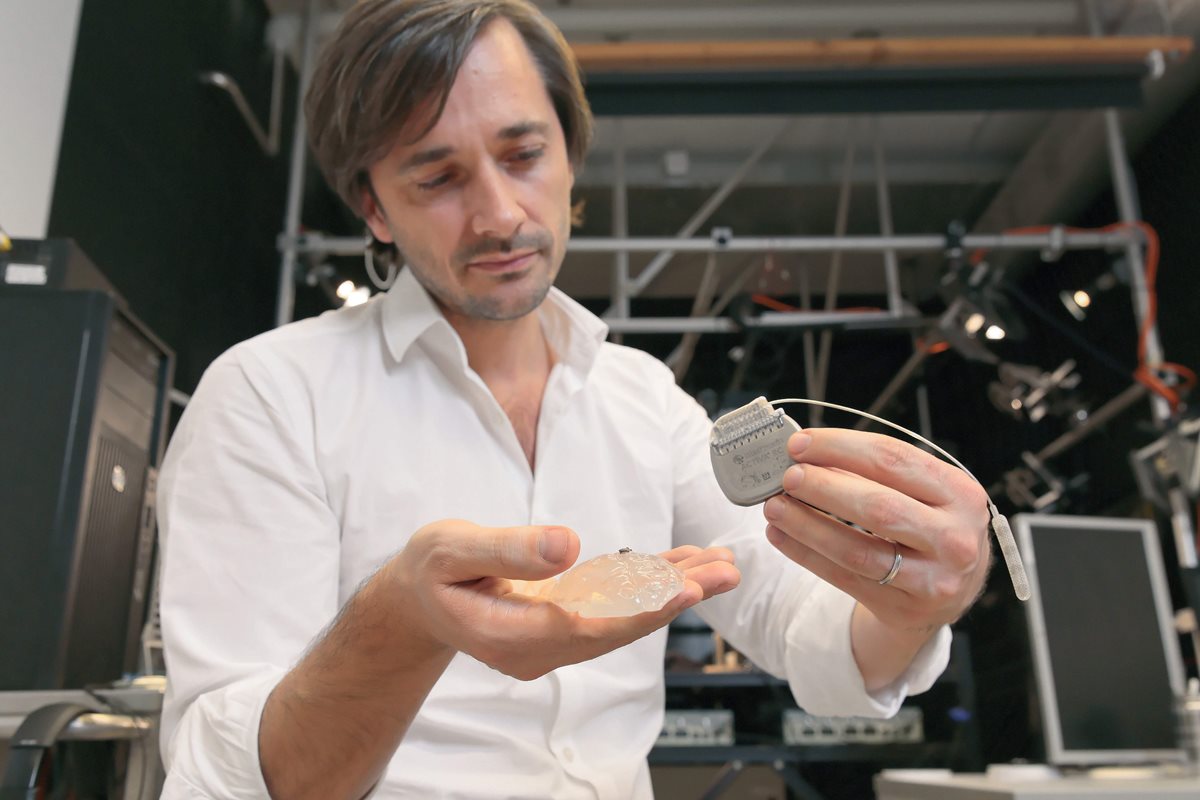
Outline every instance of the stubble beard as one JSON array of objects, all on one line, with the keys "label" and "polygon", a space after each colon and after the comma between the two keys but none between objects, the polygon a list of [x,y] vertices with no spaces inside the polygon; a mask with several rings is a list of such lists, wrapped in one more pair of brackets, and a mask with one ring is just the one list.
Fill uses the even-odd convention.
[{"label": "stubble beard", "polygon": [[[529,280],[533,283],[519,296],[489,293],[477,294],[465,290],[455,291],[437,279],[438,272],[424,266],[430,262],[424,253],[413,253],[406,259],[414,276],[445,313],[469,319],[497,322],[506,322],[519,319],[536,310],[549,294],[558,265],[551,262],[557,258],[560,263],[566,250],[555,247],[555,239],[548,231],[519,237],[506,241],[487,241],[475,243],[455,253],[452,258],[453,270],[470,270],[467,264],[471,259],[497,253],[501,254],[518,250],[536,248],[538,252],[534,263],[519,272],[505,273],[491,278],[500,288],[506,284]],[[393,241],[399,241],[393,230]],[[569,236],[569,225],[565,233]],[[536,259],[544,260],[540,265]]]},{"label": "stubble beard", "polygon": [[518,319],[536,310],[544,300],[550,290],[549,270],[532,276],[533,266],[526,271],[499,276],[497,282],[501,284],[512,283],[530,278],[536,282],[525,292],[524,296],[508,302],[503,298],[490,295],[466,295],[456,311],[468,318],[500,322]]}]

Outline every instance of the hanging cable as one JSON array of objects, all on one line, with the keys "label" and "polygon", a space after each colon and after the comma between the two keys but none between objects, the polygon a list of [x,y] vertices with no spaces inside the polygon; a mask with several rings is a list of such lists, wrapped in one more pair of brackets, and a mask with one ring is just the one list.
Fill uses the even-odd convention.
[{"label": "hanging cable", "polygon": [[1112,356],[1095,346],[1070,326],[1062,323],[1033,300],[1016,286],[1006,286],[1006,291],[1010,292],[1022,305],[1069,340],[1075,345],[1110,370],[1127,379],[1130,373],[1127,367],[1119,362]]}]

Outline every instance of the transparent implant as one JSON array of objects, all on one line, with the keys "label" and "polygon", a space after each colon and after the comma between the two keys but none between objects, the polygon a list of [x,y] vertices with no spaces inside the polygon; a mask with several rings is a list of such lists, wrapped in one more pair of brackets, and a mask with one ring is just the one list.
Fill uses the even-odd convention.
[{"label": "transparent implant", "polygon": [[598,556],[574,567],[543,588],[539,594],[565,609],[590,618],[631,616],[640,613],[660,610],[684,588],[684,573],[670,562],[656,555],[636,552],[624,547],[619,553]]}]

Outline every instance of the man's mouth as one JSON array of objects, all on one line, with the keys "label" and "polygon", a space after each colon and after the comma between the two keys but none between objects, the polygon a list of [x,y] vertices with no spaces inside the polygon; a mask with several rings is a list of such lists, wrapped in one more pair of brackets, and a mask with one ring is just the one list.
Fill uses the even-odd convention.
[{"label": "man's mouth", "polygon": [[535,249],[510,253],[494,253],[468,262],[467,267],[485,271],[499,273],[519,270],[528,266],[539,251]]}]

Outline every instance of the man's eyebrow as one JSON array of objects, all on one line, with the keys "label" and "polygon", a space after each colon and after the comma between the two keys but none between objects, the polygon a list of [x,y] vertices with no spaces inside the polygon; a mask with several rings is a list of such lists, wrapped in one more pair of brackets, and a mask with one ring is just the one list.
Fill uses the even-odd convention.
[{"label": "man's eyebrow", "polygon": [[[447,146],[433,148],[415,153],[403,162],[397,171],[403,174],[423,166],[440,161],[454,153],[454,148]],[[544,135],[550,130],[550,126],[547,122],[535,121],[524,121],[501,129],[497,134],[497,138],[503,140],[516,140],[530,134],[540,134]]]},{"label": "man's eyebrow", "polygon": [[454,152],[452,147],[437,147],[427,150],[418,152],[411,156],[402,163],[398,171],[401,174],[406,173],[422,166],[443,160]]},{"label": "man's eyebrow", "polygon": [[537,121],[525,121],[503,128],[498,134],[498,138],[505,140],[514,140],[533,133],[545,135],[549,130],[549,123]]}]

